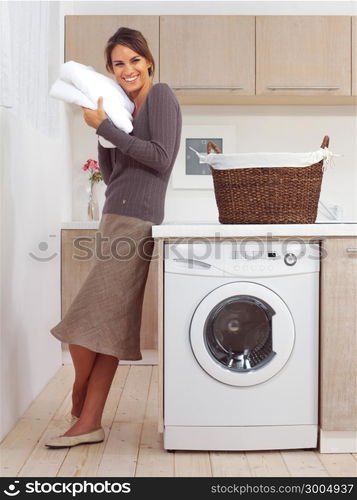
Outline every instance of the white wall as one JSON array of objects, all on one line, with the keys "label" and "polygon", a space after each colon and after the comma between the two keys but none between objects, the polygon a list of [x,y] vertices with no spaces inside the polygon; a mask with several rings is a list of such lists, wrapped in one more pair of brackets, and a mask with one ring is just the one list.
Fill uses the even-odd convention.
[{"label": "white wall", "polygon": [[[31,118],[21,114],[23,110],[0,108],[1,128],[1,216],[2,236],[1,259],[1,413],[0,439],[5,436],[61,365],[61,344],[48,331],[60,320],[60,222],[71,214],[71,176],[67,119],[61,107],[58,116],[58,133],[50,136],[46,131],[41,131],[31,123]],[[52,55],[51,65],[55,61],[58,68],[63,52],[63,37],[61,41],[63,16],[59,10],[57,22],[58,32],[53,32],[56,50]],[[23,40],[23,33],[19,30],[11,33],[19,47],[29,44],[29,40]],[[31,68],[20,72],[20,78],[29,79]],[[53,256],[48,262],[37,260]],[[22,70],[27,64],[24,60]]]}]

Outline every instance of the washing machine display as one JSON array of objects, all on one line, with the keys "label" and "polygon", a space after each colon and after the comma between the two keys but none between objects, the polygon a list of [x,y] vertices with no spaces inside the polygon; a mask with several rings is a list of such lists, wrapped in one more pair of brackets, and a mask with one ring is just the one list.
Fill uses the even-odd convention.
[{"label": "washing machine display", "polygon": [[264,382],[278,373],[286,363],[290,356],[294,345],[295,331],[294,324],[290,311],[282,299],[274,292],[265,286],[255,283],[237,281],[229,283],[217,288],[203,298],[194,312],[190,326],[190,339],[193,352],[200,366],[210,375],[221,382],[238,386],[249,386]]}]

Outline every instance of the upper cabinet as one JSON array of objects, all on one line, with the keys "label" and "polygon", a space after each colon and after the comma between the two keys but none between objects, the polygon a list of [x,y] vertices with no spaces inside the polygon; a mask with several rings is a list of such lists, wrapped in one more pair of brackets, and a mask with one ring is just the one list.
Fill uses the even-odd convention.
[{"label": "upper cabinet", "polygon": [[357,96],[357,16],[353,16],[355,17],[352,17],[352,94],[353,96]]},{"label": "upper cabinet", "polygon": [[73,60],[80,63],[94,67],[95,70],[105,75],[110,76],[105,67],[105,60],[104,51],[108,40],[121,26],[139,30],[145,37],[152,52],[156,65],[154,82],[159,82],[159,16],[125,16],[105,15],[101,16],[97,15],[74,15],[65,17],[65,61]]},{"label": "upper cabinet", "polygon": [[175,89],[182,89],[186,92],[209,92],[248,95],[255,95],[255,16],[178,16],[160,16],[160,80],[165,82]]},{"label": "upper cabinet", "polygon": [[342,96],[351,96],[351,18],[346,16],[257,16],[256,21],[256,95],[292,95],[317,96],[321,95]]},{"label": "upper cabinet", "polygon": [[154,82],[166,82],[174,89],[181,104],[355,104],[357,99],[357,17],[339,16],[204,16],[193,15],[142,16],[80,15],[65,17],[65,61],[72,60],[94,67],[97,71],[109,76],[105,68],[104,51],[107,41],[119,27],[124,26],[137,29],[143,33],[155,58],[156,68]]}]

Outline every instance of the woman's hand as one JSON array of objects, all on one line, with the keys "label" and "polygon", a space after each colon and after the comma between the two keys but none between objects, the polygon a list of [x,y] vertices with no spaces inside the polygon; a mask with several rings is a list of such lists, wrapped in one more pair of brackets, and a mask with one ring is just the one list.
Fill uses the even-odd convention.
[{"label": "woman's hand", "polygon": [[97,110],[93,110],[85,107],[82,107],[83,111],[83,116],[85,121],[89,126],[94,128],[97,129],[102,122],[108,117],[103,108],[103,97],[99,97],[98,102],[98,106]]}]

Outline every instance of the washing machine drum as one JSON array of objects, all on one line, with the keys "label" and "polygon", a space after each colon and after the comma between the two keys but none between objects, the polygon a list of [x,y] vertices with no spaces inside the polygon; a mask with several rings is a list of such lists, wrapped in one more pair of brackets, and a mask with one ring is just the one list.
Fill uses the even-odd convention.
[{"label": "washing machine drum", "polygon": [[272,349],[272,318],[275,312],[268,304],[258,298],[244,295],[238,295],[224,300],[214,307],[207,318],[204,329],[205,341],[214,358],[231,369],[244,370],[256,368],[261,364],[270,360],[275,353]]},{"label": "washing machine drum", "polygon": [[263,285],[247,282],[234,282],[219,287],[206,296],[195,310],[190,327],[190,339],[193,352],[198,362],[205,371],[218,380],[233,385],[253,385],[264,382],[279,372],[286,363],[290,356],[293,348],[295,335],[294,323],[289,310],[283,300],[274,292]]}]

